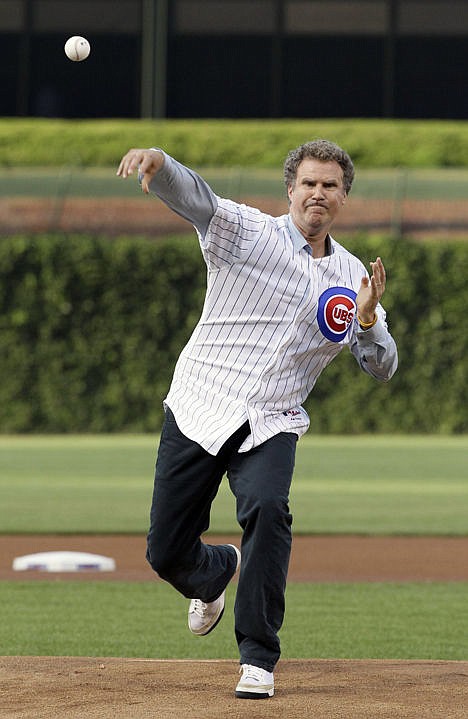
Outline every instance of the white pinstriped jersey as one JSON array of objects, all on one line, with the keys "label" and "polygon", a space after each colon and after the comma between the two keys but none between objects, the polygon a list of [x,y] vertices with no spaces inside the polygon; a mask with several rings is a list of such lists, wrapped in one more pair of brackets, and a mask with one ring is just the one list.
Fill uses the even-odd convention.
[{"label": "white pinstriped jersey", "polygon": [[[238,451],[247,451],[282,431],[304,434],[310,424],[302,405],[323,369],[345,345],[349,346],[363,370],[379,379],[388,379],[396,369],[396,347],[386,327],[384,309],[378,306],[379,323],[364,333],[355,320],[355,295],[366,272],[360,261],[330,238],[331,255],[315,260],[306,242],[287,215],[275,218],[254,209],[210,194],[210,199],[215,210],[206,229],[197,221],[200,244],[207,267],[207,292],[201,317],[178,360],[165,404],[172,409],[181,432],[215,455],[232,433],[248,419],[252,431]],[[161,191],[161,186],[167,179],[164,175],[150,188],[187,218],[191,214],[187,192],[179,208],[173,189]],[[183,175],[185,168],[177,164],[177,171]],[[166,175],[170,169],[166,159]]]}]

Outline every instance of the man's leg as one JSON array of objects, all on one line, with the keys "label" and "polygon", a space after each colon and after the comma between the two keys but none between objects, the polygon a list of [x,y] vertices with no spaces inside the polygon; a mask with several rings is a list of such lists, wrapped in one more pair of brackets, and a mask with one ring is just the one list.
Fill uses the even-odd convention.
[{"label": "man's leg", "polygon": [[185,596],[189,598],[197,597],[208,603],[218,598],[235,572],[237,559],[235,551],[225,545],[217,546],[202,544],[200,535],[208,529],[211,504],[216,495],[225,470],[225,458],[221,453],[216,458],[206,452],[201,446],[185,437],[179,430],[172,413],[168,409],[162,431],[156,466],[150,526],[147,541],[147,559],[155,571]]},{"label": "man's leg", "polygon": [[236,497],[238,521],[244,531],[241,550],[242,558],[235,608],[236,636],[239,648],[241,664],[253,665],[272,672],[281,652],[278,633],[283,621],[285,605],[284,596],[290,555],[292,518],[289,512],[289,492],[294,466],[297,436],[290,433],[281,433],[250,451],[232,456],[228,471],[231,488]]}]

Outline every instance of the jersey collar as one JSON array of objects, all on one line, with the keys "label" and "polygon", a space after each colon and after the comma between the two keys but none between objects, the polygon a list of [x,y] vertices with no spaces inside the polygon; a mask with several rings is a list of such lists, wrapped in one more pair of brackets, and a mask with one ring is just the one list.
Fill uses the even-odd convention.
[{"label": "jersey collar", "polygon": [[[288,214],[287,223],[288,227],[295,250],[299,252],[301,250],[305,249],[308,253],[312,255],[312,249],[298,229],[294,223],[290,214]],[[326,242],[327,255],[331,255],[333,252],[330,235],[327,233]]]}]

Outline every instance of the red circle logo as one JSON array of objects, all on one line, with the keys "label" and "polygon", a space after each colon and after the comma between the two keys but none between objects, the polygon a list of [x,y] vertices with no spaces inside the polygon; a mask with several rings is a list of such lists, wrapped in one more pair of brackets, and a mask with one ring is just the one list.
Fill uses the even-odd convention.
[{"label": "red circle logo", "polygon": [[331,331],[340,334],[347,330],[354,316],[355,310],[355,303],[348,297],[342,295],[338,295],[330,298],[325,304],[325,319],[327,324]]}]

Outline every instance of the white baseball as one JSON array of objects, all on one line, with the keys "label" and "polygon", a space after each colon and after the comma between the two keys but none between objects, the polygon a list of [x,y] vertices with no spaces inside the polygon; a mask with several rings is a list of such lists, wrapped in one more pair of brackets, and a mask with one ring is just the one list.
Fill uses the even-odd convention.
[{"label": "white baseball", "polygon": [[66,42],[64,47],[65,53],[70,60],[75,61],[80,61],[84,60],[89,56],[91,48],[89,42],[84,37],[78,36],[71,36]]}]

